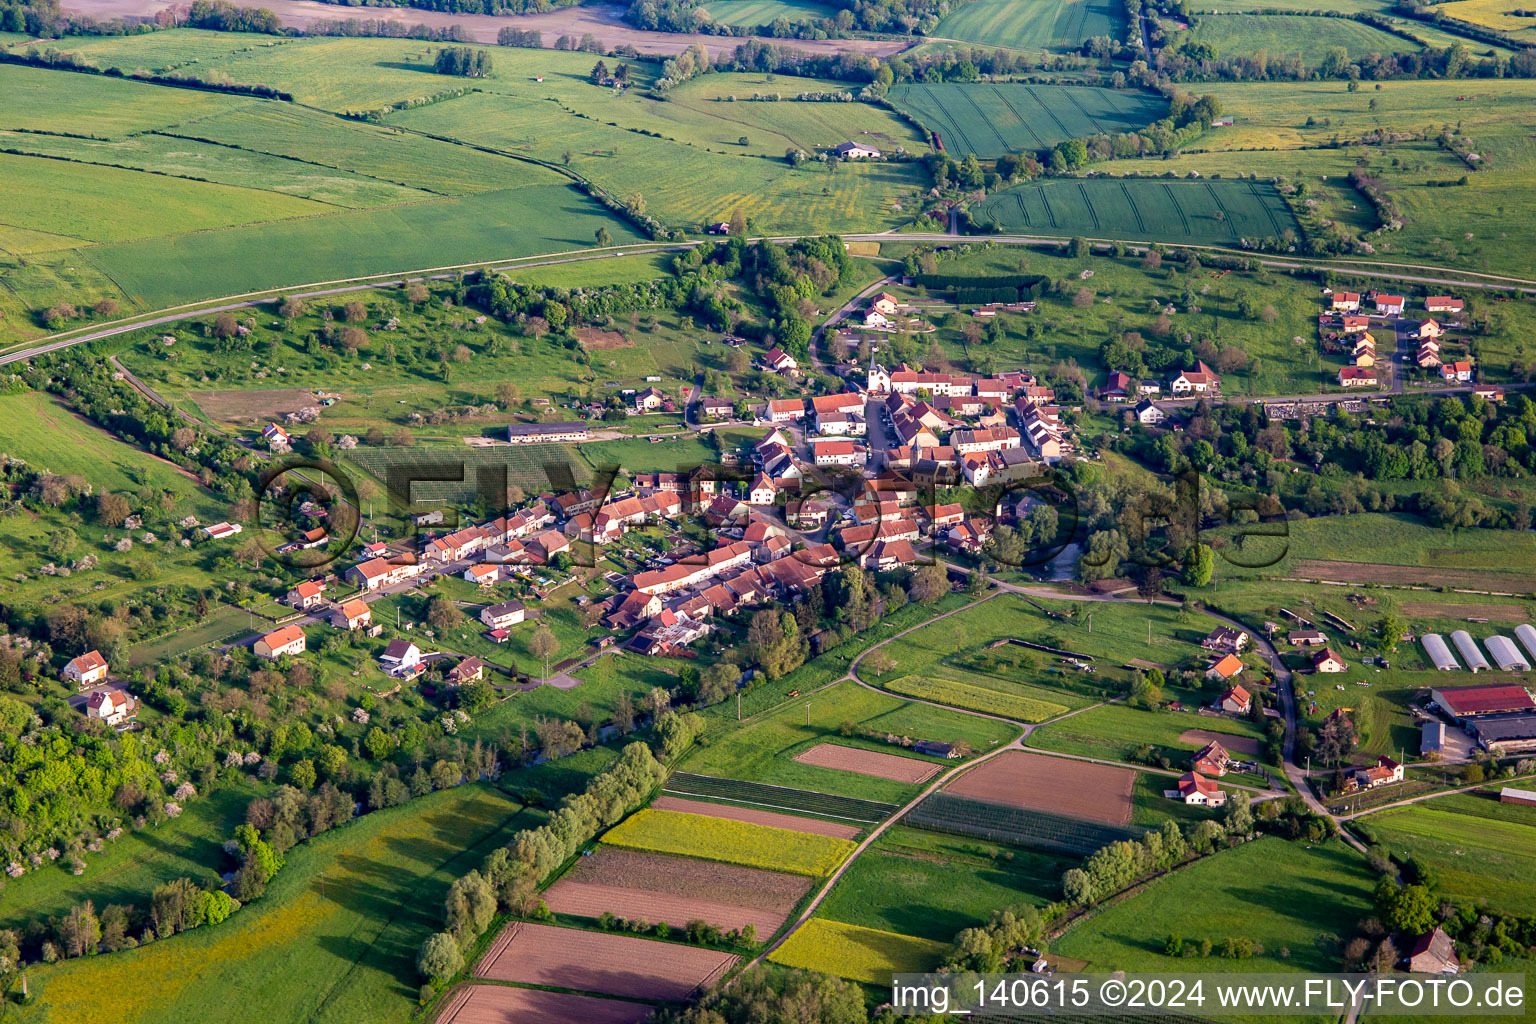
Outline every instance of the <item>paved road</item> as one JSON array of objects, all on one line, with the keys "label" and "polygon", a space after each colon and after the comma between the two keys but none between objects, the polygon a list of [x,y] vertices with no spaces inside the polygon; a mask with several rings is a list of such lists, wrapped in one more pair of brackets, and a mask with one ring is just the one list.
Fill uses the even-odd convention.
[{"label": "paved road", "polygon": [[826,332],[848,318],[861,307],[869,296],[883,289],[897,279],[893,274],[882,278],[866,287],[850,299],[813,331],[809,347],[809,357],[812,364],[820,373],[831,373],[826,368],[820,356],[820,346]]}]

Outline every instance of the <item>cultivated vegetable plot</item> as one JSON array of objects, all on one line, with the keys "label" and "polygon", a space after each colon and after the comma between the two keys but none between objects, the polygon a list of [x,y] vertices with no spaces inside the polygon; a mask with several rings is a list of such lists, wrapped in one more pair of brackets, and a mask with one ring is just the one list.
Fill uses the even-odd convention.
[{"label": "cultivated vegetable plot", "polygon": [[1268,183],[1235,180],[1185,181],[1095,178],[1020,185],[994,194],[972,209],[971,221],[979,226],[994,225],[1006,232],[1015,233],[1223,244],[1278,236],[1299,226],[1277,191]]},{"label": "cultivated vegetable plot", "polygon": [[828,875],[855,847],[851,841],[691,814],[645,809],[626,819],[603,836],[603,843],[625,849],[676,854],[815,877]]},{"label": "cultivated vegetable plot", "polygon": [[911,811],[904,820],[907,824],[928,830],[1084,856],[1113,841],[1137,838],[1143,829],[1122,828],[1046,812],[994,804],[941,792],[932,795]]},{"label": "cultivated vegetable plot", "polygon": [[1038,722],[1064,713],[1068,710],[1065,706],[955,681],[914,676],[906,676],[884,683],[884,688],[902,695],[1028,722]]},{"label": "cultivated vegetable plot", "polygon": [[1076,49],[1083,41],[1095,36],[1121,37],[1124,24],[1123,6],[1113,0],[1039,0],[1033,3],[1020,3],[1015,0],[976,0],[956,8],[939,23],[931,35],[987,45],[1034,49]]},{"label": "cultivated vegetable plot", "polygon": [[688,945],[578,929],[514,922],[499,937],[473,972],[477,978],[654,1000],[685,1000],[718,978],[739,959],[734,955]]},{"label": "cultivated vegetable plot", "polygon": [[1086,87],[1008,83],[913,83],[893,86],[887,96],[892,104],[938,134],[945,150],[958,160],[971,153],[989,160],[1005,154],[1044,151],[1067,139],[1132,132],[1166,116],[1169,104],[1160,97],[1145,92]]},{"label": "cultivated vegetable plot", "polygon": [[745,781],[679,772],[673,775],[666,785],[665,792],[680,795],[716,798],[779,810],[794,811],[859,822],[874,823],[884,819],[897,809],[893,804]]}]

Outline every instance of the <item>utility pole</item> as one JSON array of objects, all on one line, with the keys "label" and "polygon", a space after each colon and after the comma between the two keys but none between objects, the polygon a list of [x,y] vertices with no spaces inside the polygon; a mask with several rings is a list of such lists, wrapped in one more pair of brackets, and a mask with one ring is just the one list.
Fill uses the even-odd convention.
[{"label": "utility pole", "polygon": [[741,695],[739,689],[736,695],[738,708],[738,721],[741,721],[742,716],[741,701]]},{"label": "utility pole", "polygon": [[806,724],[808,728],[810,725],[810,717],[811,703],[808,701],[806,704]]}]

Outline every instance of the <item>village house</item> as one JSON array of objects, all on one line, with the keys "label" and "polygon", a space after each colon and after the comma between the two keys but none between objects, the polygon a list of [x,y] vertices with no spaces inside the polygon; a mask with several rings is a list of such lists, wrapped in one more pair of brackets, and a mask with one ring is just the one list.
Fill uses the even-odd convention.
[{"label": "village house", "polygon": [[320,581],[309,580],[300,583],[288,591],[286,597],[286,602],[292,607],[299,610],[307,610],[321,603],[324,586]]},{"label": "village house", "polygon": [[390,641],[385,650],[379,657],[382,669],[391,675],[406,675],[421,670],[422,652],[414,643],[403,639],[395,639]]},{"label": "village house", "polygon": [[1207,670],[1205,674],[1207,678],[1223,681],[1229,681],[1242,672],[1243,666],[1239,658],[1232,654],[1227,654],[1214,661]]},{"label": "village house", "polygon": [[1469,360],[1458,360],[1441,365],[1441,375],[1446,381],[1465,382],[1470,382],[1473,375],[1473,363]]},{"label": "village house", "polygon": [[1346,336],[1357,334],[1368,331],[1370,323],[1369,317],[1363,316],[1345,316],[1341,318],[1342,331]]},{"label": "village house", "polygon": [[284,453],[291,450],[292,443],[290,435],[280,426],[275,423],[269,423],[263,429],[261,435],[268,445],[271,452],[278,453]]},{"label": "village house", "polygon": [[366,591],[371,591],[412,578],[422,571],[423,567],[413,562],[394,562],[381,558],[373,558],[352,567],[346,571],[345,578]]},{"label": "village house", "polygon": [[1228,772],[1231,759],[1229,754],[1219,742],[1212,741],[1193,755],[1191,765],[1194,772],[1208,776],[1223,776]]},{"label": "village house", "polygon": [[295,655],[303,653],[306,649],[307,639],[302,629],[296,625],[289,625],[258,638],[253,645],[253,651],[257,656],[270,660],[275,660],[284,655]]},{"label": "village house", "polygon": [[1293,630],[1287,634],[1287,643],[1293,646],[1324,646],[1327,642],[1327,635],[1316,629]]},{"label": "village house", "polygon": [[1444,336],[1444,328],[1435,319],[1427,319],[1420,322],[1409,331],[1409,336],[1418,339],[1437,339]]},{"label": "village house", "polygon": [[444,684],[451,687],[457,687],[480,680],[484,676],[485,665],[479,658],[472,656],[465,658],[444,673]]},{"label": "village house", "polygon": [[527,614],[524,605],[515,599],[483,607],[479,614],[480,621],[491,629],[503,629],[523,622]]},{"label": "village house", "polygon": [[1438,343],[1432,340],[1427,340],[1420,345],[1416,355],[1416,363],[1422,369],[1434,369],[1440,367],[1442,363],[1440,356],[1440,347]]},{"label": "village house", "polygon": [[1396,316],[1402,314],[1406,306],[1406,300],[1403,296],[1383,293],[1376,293],[1373,297],[1373,302],[1378,313],[1385,316]]},{"label": "village house", "polygon": [[1132,391],[1133,385],[1131,377],[1126,373],[1119,371],[1111,371],[1108,376],[1105,383],[1098,388],[1097,397],[1103,401],[1119,403],[1126,401]]},{"label": "village house", "polygon": [[852,441],[840,440],[816,440],[811,443],[815,465],[822,467],[861,467],[867,462],[868,452],[864,445]]},{"label": "village house", "polygon": [[200,528],[203,534],[213,540],[223,540],[241,533],[243,527],[239,524],[233,524],[226,522],[220,522]]},{"label": "village house", "polygon": [[1403,781],[1404,773],[1403,765],[1384,755],[1378,757],[1376,764],[1372,767],[1357,769],[1349,776],[1348,785],[1351,790],[1368,790],[1379,786]]},{"label": "village house", "polygon": [[1344,672],[1348,669],[1344,658],[1330,648],[1325,647],[1322,651],[1317,652],[1311,659],[1311,668],[1314,673],[1334,674]]},{"label": "village house", "polygon": [[1184,804],[1198,806],[1219,807],[1224,805],[1226,796],[1216,782],[1197,772],[1190,772],[1180,777],[1177,784],[1179,797]]},{"label": "village house", "polygon": [[1349,292],[1334,292],[1331,297],[1331,309],[1338,311],[1354,311],[1359,309],[1361,298],[1360,293]]},{"label": "village house", "polygon": [[723,398],[710,396],[700,398],[699,405],[700,413],[704,418],[717,420],[730,418],[733,414],[734,408],[731,402]]},{"label": "village house", "polygon": [[761,414],[763,419],[775,424],[797,422],[804,419],[805,415],[804,401],[797,399],[774,399],[765,403]]},{"label": "village house", "polygon": [[136,700],[125,690],[119,689],[93,691],[85,702],[86,717],[99,720],[114,728],[122,727],[134,719],[136,712]]},{"label": "village house", "polygon": [[640,391],[636,392],[632,399],[632,405],[636,412],[642,413],[660,410],[667,401],[666,395],[655,387],[648,387]]},{"label": "village house", "polygon": [[1359,365],[1341,367],[1338,376],[1339,384],[1345,388],[1374,387],[1378,385],[1378,379],[1375,370]]},{"label": "village house", "polygon": [[474,583],[483,588],[488,588],[494,585],[500,579],[500,570],[497,565],[482,563],[468,566],[463,574],[463,578],[468,582]]},{"label": "village house", "polygon": [[330,624],[338,628],[351,630],[368,627],[372,622],[371,610],[366,602],[359,599],[352,599],[332,609],[329,616]]},{"label": "village house", "polygon": [[1462,313],[1464,306],[1462,299],[1446,296],[1430,296],[1425,298],[1425,308],[1428,313]]},{"label": "village house", "polygon": [[1437,926],[1431,931],[1418,935],[1408,948],[1404,959],[1410,972],[1428,974],[1453,974],[1458,972],[1459,964],[1451,938],[1441,927]]},{"label": "village house", "polygon": [[[1217,708],[1222,711],[1233,714],[1248,714],[1252,705],[1252,698],[1249,692],[1240,685],[1233,685],[1221,695],[1216,703]],[[1236,661],[1233,656],[1229,655],[1222,661]],[[1241,670],[1240,662],[1235,668]],[[1223,677],[1230,679],[1231,674]]]},{"label": "village house", "polygon": [[1160,425],[1168,418],[1164,410],[1155,404],[1148,398],[1144,398],[1135,405],[1133,412],[1138,423],[1145,426]]},{"label": "village house", "polygon": [[880,292],[871,299],[870,308],[887,316],[892,316],[898,311],[899,301],[892,293]]},{"label": "village house", "polygon": [[1173,395],[1214,394],[1220,392],[1220,377],[1201,360],[1197,360],[1196,368],[1192,370],[1182,370],[1170,380],[1170,390]]},{"label": "village house", "polygon": [[1249,636],[1245,631],[1230,626],[1220,625],[1211,630],[1201,642],[1201,648],[1216,653],[1240,653],[1248,646]]},{"label": "village house", "polygon": [[97,650],[92,650],[70,660],[64,667],[62,674],[64,681],[75,683],[79,689],[83,689],[107,678],[109,668],[108,663]]}]

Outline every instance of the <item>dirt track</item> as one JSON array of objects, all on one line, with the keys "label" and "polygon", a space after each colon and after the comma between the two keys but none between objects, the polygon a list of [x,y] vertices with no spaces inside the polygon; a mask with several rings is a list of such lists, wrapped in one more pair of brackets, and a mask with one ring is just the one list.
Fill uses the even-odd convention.
[{"label": "dirt track", "polygon": [[[302,29],[319,20],[386,20],[411,25],[422,24],[434,28],[461,26],[476,42],[495,43],[500,29],[509,27],[541,32],[546,46],[552,46],[559,35],[581,36],[589,32],[606,51],[626,44],[645,54],[670,55],[681,52],[698,41],[714,56],[731,53],[749,37],[679,34],[638,30],[622,22],[623,7],[612,5],[584,5],[537,14],[501,16],[447,13],[409,8],[378,7],[347,7],[305,0],[231,0],[238,7],[270,9],[286,25]],[[63,10],[103,20],[118,17],[149,17],[169,7],[186,5],[163,0],[62,0]],[[907,40],[763,40],[768,43],[780,44],[812,54],[861,53],[884,57],[910,46]]]},{"label": "dirt track", "polygon": [[656,809],[698,814],[849,840],[856,838],[862,830],[858,827],[795,815],[662,795],[650,805]]},{"label": "dirt track", "polygon": [[918,759],[829,743],[821,743],[794,756],[794,761],[815,766],[845,771],[912,784],[928,781],[942,769],[941,765]]}]

